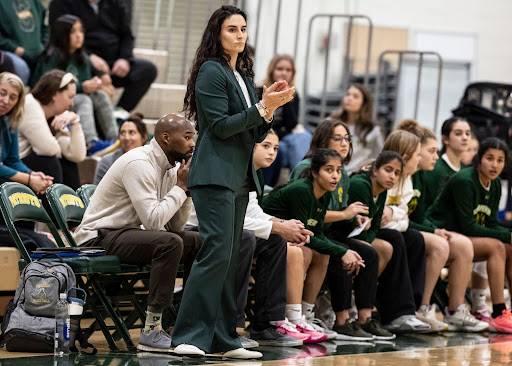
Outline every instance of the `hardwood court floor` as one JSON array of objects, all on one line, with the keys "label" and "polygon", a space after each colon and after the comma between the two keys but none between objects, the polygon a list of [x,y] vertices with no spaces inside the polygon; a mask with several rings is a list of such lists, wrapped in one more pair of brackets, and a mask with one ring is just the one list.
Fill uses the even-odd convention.
[{"label": "hardwood court floor", "polygon": [[249,361],[229,362],[217,360],[204,361],[192,359],[181,360],[171,356],[146,353],[137,354],[128,352],[110,353],[100,346],[100,352],[97,356],[74,355],[66,362],[54,363],[52,355],[43,355],[15,354],[0,350],[0,366],[20,365],[61,365],[146,366],[187,365],[213,364],[217,365],[266,366],[296,365],[301,366],[375,366],[379,365],[402,366],[491,366],[512,365],[512,336],[502,335],[447,334],[441,335],[417,335],[401,336],[393,343],[362,343],[354,344],[327,342],[317,345],[305,346],[301,348],[278,348],[264,347],[260,348],[264,355],[263,361]]}]

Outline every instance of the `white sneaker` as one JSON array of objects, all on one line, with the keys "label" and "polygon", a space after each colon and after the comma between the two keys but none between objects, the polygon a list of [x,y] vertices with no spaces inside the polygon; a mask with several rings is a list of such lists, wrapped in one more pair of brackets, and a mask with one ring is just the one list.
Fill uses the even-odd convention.
[{"label": "white sneaker", "polygon": [[470,313],[469,309],[466,304],[462,304],[458,306],[456,311],[451,316],[447,309],[444,320],[448,325],[448,330],[452,331],[473,332],[480,332],[488,329],[488,323],[481,321],[477,319]]},{"label": "white sneaker", "polygon": [[436,312],[436,305],[422,305],[416,313],[416,318],[425,323],[430,324],[432,332],[440,332],[448,330],[448,325],[444,322],[437,319]]},{"label": "white sneaker", "polygon": [[395,319],[390,323],[384,326],[384,328],[391,332],[396,334],[405,333],[428,333],[432,331],[431,325],[427,323],[420,320],[413,315],[404,315]]},{"label": "white sneaker", "polygon": [[174,348],[173,353],[175,353],[179,355],[190,356],[202,357],[206,355],[204,351],[193,345],[187,344],[181,344]]},{"label": "white sneaker", "polygon": [[263,356],[261,352],[253,351],[248,350],[244,348],[239,348],[232,350],[222,353],[223,359],[255,359],[262,358],[262,355]]},{"label": "white sneaker", "polygon": [[312,318],[314,319],[307,320],[309,325],[315,330],[318,332],[323,333],[328,336],[328,340],[335,339],[337,339],[336,338],[338,334],[327,326],[322,320],[317,318]]}]

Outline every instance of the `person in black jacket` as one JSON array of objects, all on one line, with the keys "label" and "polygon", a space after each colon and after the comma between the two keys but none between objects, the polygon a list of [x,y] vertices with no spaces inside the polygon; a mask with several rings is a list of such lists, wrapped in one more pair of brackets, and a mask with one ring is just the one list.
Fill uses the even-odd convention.
[{"label": "person in black jacket", "polygon": [[117,105],[128,111],[133,110],[149,88],[152,82],[156,79],[157,73],[156,66],[149,61],[135,58],[133,54],[134,42],[134,36],[131,29],[132,7],[132,0],[52,0],[49,7],[49,19],[51,24],[62,15],[71,14],[80,18],[85,29],[85,48],[90,55],[92,64],[98,71],[111,74],[113,85],[117,87],[124,87],[124,91]]},{"label": "person in black jacket", "polygon": [[[294,99],[276,110],[274,114],[274,118],[273,127],[277,134],[280,140],[279,152],[273,165],[263,170],[265,184],[273,187],[277,184],[279,179],[281,168],[289,168],[290,172],[304,157],[311,141],[311,134],[307,131],[303,130],[295,131],[299,122],[299,110],[300,102],[299,97],[296,92]],[[278,54],[273,57],[268,66],[267,70],[266,77],[263,83],[267,87],[278,81],[283,80],[287,81],[288,85],[293,86],[296,72],[295,62],[292,56],[285,54]],[[261,96],[263,88],[258,88],[258,95]]]}]

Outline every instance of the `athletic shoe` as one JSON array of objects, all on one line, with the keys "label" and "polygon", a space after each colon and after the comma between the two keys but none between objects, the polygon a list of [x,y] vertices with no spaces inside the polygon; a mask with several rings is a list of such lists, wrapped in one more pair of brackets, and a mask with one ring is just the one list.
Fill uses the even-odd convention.
[{"label": "athletic shoe", "polygon": [[247,350],[243,348],[236,348],[238,349],[231,350],[223,353],[222,356],[223,359],[255,359],[262,358],[262,353],[260,352]]},{"label": "athletic shoe", "polygon": [[371,341],[374,339],[373,335],[367,332],[361,328],[357,322],[353,321],[351,322],[347,321],[344,325],[335,325],[333,329],[337,334],[336,340],[349,341]]},{"label": "athletic shoe", "polygon": [[115,141],[107,140],[91,140],[88,145],[87,154],[88,156],[92,155],[111,146]]},{"label": "athletic shoe", "polygon": [[491,332],[504,333],[512,333],[512,314],[509,310],[505,309],[507,310],[503,310],[502,315],[499,316],[495,318],[492,318],[490,322],[489,323],[489,329]]},{"label": "athletic shoe", "polygon": [[148,332],[143,330],[140,335],[139,342],[137,349],[141,351],[154,352],[168,352],[171,347],[171,336],[164,331],[160,329],[155,329]]},{"label": "athletic shoe", "polygon": [[250,334],[252,339],[258,343],[263,346],[288,347],[294,347],[303,345],[303,340],[298,338],[293,337],[279,332],[276,327],[272,326],[260,331],[251,330]]},{"label": "athletic shoe", "polygon": [[306,344],[310,337],[310,336],[301,332],[297,329],[295,325],[287,320],[279,321],[276,325],[276,331],[283,335],[285,335],[299,340]]},{"label": "athletic shoe", "polygon": [[246,349],[256,348],[259,347],[259,343],[256,341],[247,337],[241,336],[239,337],[242,347]]},{"label": "athletic shoe", "polygon": [[448,325],[444,322],[437,319],[436,310],[436,305],[422,305],[416,313],[416,318],[421,321],[430,325],[431,327],[431,332],[440,332],[448,330]]},{"label": "athletic shoe", "polygon": [[431,325],[420,320],[413,315],[402,315],[386,325],[383,327],[394,334],[409,333],[428,333],[432,332]]},{"label": "athletic shoe", "polygon": [[310,338],[304,341],[304,343],[319,343],[327,340],[328,336],[325,334],[321,332],[316,331],[313,326],[306,321],[304,316],[302,316],[302,319],[296,323],[295,324],[296,329],[300,332],[304,334],[309,335]]},{"label": "athletic shoe", "polygon": [[448,331],[475,332],[480,332],[486,330],[489,326],[488,322],[481,321],[477,319],[470,313],[469,308],[464,304],[459,305],[454,313],[450,315],[447,309],[444,320],[448,325]]},{"label": "athletic shoe", "polygon": [[383,328],[379,321],[375,319],[369,318],[364,324],[360,324],[361,329],[367,333],[371,334],[375,340],[392,340],[396,338],[396,335]]},{"label": "athletic shoe", "polygon": [[196,346],[188,344],[180,344],[174,348],[173,353],[183,356],[202,357],[203,357],[207,354],[202,350],[200,349]]},{"label": "athletic shoe", "polygon": [[314,319],[308,320],[308,324],[310,324],[316,331],[327,335],[328,339],[329,340],[336,339],[337,335],[337,333],[328,327],[322,320],[317,318],[312,318]]},{"label": "athletic shoe", "polygon": [[472,308],[471,314],[478,320],[490,323],[491,319],[491,315],[487,306],[488,305],[484,305],[484,306],[473,309]]}]

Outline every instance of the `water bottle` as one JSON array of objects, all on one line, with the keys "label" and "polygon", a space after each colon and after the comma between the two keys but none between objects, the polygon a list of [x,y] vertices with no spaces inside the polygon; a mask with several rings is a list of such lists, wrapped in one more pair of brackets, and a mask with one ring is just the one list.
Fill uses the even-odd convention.
[{"label": "water bottle", "polygon": [[70,319],[69,310],[66,293],[61,293],[56,308],[55,318],[56,322],[55,332],[54,349],[54,357],[63,357],[69,355],[70,341]]}]

